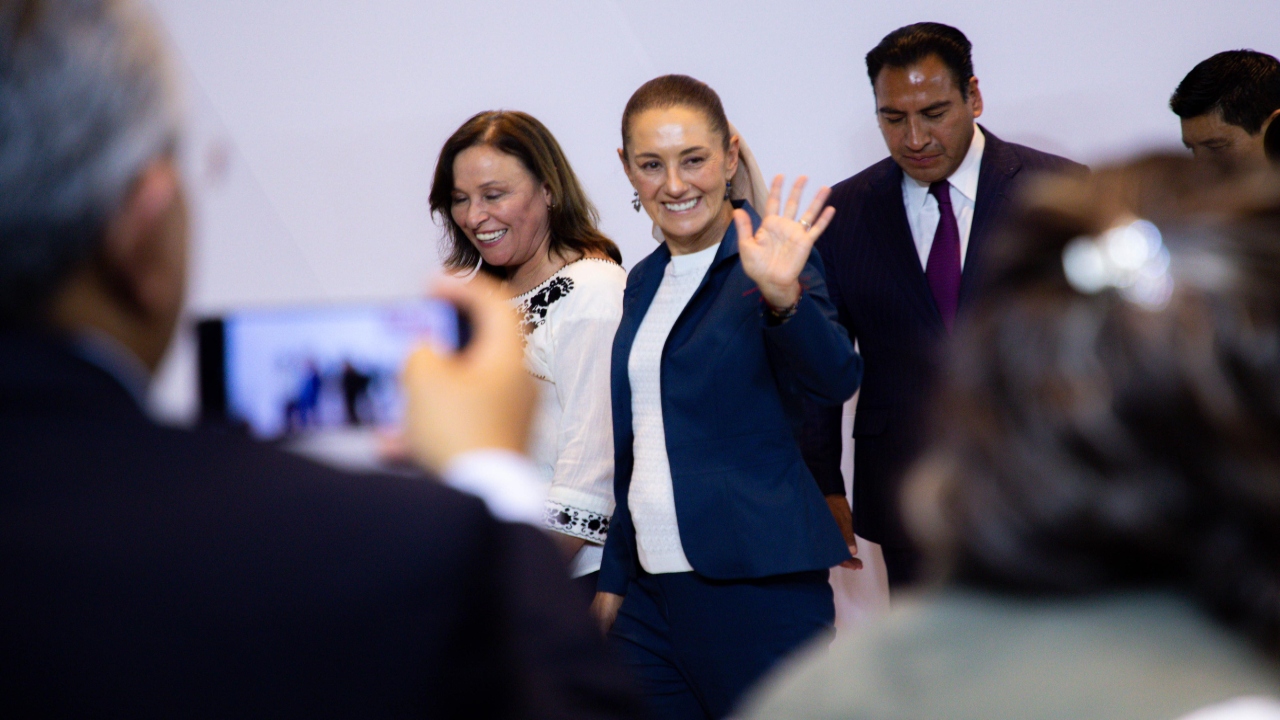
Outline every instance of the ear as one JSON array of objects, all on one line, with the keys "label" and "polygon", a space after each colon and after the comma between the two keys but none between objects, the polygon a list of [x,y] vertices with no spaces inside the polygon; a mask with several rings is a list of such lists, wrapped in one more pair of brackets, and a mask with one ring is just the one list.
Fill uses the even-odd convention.
[{"label": "ear", "polygon": [[978,77],[970,77],[968,84],[969,103],[972,109],[973,117],[977,118],[981,116],[983,111],[983,101],[979,85]]},{"label": "ear", "polygon": [[736,174],[738,169],[740,158],[740,135],[734,134],[729,138],[728,149],[726,154],[725,169],[726,174],[725,177],[726,181],[731,181]]},{"label": "ear", "polygon": [[[180,305],[183,276],[185,272],[185,248],[173,246],[185,242],[185,217],[181,216],[181,193],[180,176],[172,161],[166,158],[154,162],[142,171],[107,229],[100,258],[114,289],[133,310],[148,315],[167,312],[175,303]],[[183,227],[174,227],[174,223],[183,223]]]},{"label": "ear", "polygon": [[1276,109],[1269,117],[1265,119],[1259,133],[1266,134],[1272,124],[1280,115],[1280,109]]},{"label": "ear", "polygon": [[548,184],[543,183],[542,188],[542,192],[546,206],[549,210],[554,207],[554,197]]}]

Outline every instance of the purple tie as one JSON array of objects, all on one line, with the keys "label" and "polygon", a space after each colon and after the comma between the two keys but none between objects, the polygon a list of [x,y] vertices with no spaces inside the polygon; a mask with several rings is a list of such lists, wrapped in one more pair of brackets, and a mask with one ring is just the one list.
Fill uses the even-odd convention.
[{"label": "purple tie", "polygon": [[930,184],[929,192],[937,199],[940,215],[939,221],[928,257],[925,274],[929,285],[948,334],[952,331],[958,307],[961,274],[960,235],[950,196],[950,183],[944,180]]}]

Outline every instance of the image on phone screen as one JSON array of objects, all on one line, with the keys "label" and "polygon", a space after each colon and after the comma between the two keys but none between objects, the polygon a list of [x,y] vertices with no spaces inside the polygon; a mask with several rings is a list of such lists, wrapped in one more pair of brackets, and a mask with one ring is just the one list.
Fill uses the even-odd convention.
[{"label": "image on phone screen", "polygon": [[405,407],[399,379],[406,357],[423,341],[445,351],[457,349],[465,330],[453,305],[439,300],[417,300],[397,303],[247,310],[201,321],[198,325],[202,414],[206,420],[225,421],[244,426],[259,439],[272,439],[336,429],[373,429],[399,426]]}]

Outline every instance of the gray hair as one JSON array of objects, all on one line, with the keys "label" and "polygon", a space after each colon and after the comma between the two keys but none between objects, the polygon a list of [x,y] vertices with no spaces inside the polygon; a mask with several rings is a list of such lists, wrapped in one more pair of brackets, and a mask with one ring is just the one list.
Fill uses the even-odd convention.
[{"label": "gray hair", "polygon": [[0,317],[25,321],[38,312],[70,271],[93,255],[108,223],[145,167],[176,148],[181,120],[180,104],[167,52],[152,17],[134,0],[0,0]]}]

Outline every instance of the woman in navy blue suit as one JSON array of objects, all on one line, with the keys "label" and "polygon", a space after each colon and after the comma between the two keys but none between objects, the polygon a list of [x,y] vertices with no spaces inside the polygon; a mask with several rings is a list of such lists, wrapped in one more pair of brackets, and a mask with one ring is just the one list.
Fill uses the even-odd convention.
[{"label": "woman in navy blue suit", "polygon": [[762,220],[748,202],[731,200],[732,181],[740,166],[740,140],[731,130],[718,96],[707,85],[686,76],[663,76],[643,85],[631,98],[623,115],[621,161],[635,192],[635,209],[644,208],[661,232],[662,244],[630,272],[612,360],[616,508],[606,548],[594,610],[636,675],[658,718],[719,718],[729,713],[742,693],[783,655],[833,624],[834,610],[827,569],[852,560],[841,532],[796,445],[804,398],[836,406],[856,391],[863,368],[827,297],[819,256],[811,248],[835,212],[823,207],[828,190],[822,189],[797,219],[804,178],[797,181],[780,215],[782,177],[774,180]]}]

